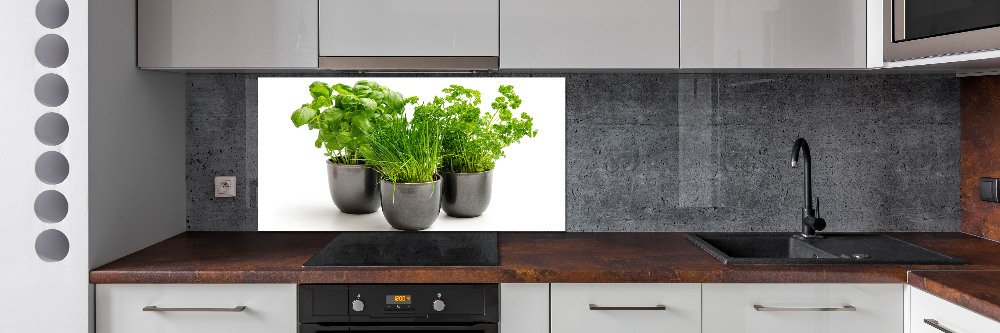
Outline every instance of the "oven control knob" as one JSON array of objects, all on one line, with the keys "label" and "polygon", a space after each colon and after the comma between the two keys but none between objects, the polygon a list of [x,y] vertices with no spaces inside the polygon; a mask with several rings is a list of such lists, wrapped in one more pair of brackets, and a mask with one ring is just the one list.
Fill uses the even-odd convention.
[{"label": "oven control knob", "polygon": [[353,301],[352,301],[351,305],[353,310],[357,312],[363,311],[364,309],[364,303],[362,300],[358,299]]},{"label": "oven control knob", "polygon": [[433,308],[434,310],[439,312],[444,310],[445,308],[445,302],[442,300],[438,299],[433,302]]}]

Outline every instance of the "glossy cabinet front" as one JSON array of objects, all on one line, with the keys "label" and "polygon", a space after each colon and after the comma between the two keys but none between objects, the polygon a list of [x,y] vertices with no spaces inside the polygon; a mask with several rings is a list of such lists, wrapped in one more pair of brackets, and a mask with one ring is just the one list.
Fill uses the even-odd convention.
[{"label": "glossy cabinet front", "polygon": [[955,333],[1000,332],[1000,322],[990,319],[918,289],[910,287],[910,311],[909,319],[910,333],[939,333],[944,331]]},{"label": "glossy cabinet front", "polygon": [[836,333],[841,332],[866,333],[903,332],[904,285],[897,284],[703,284],[703,333]]},{"label": "glossy cabinet front", "polygon": [[600,283],[588,284],[560,283],[551,285],[551,332],[597,333],[618,332],[641,333],[663,332],[680,333],[701,333],[701,284],[620,283]]},{"label": "glossy cabinet front", "polygon": [[281,332],[295,332],[297,328],[296,284],[192,284],[188,285],[170,284],[97,284],[96,289],[96,333],[170,332],[200,333],[221,332],[262,333]]},{"label": "glossy cabinet front", "polygon": [[137,0],[138,66],[144,68],[219,69],[242,68],[317,68],[317,55],[317,0],[255,0],[251,2],[240,0]]},{"label": "glossy cabinet front", "polygon": [[397,57],[422,57],[429,56],[466,57],[499,56],[499,0],[319,0],[319,56],[360,57],[390,56]]},{"label": "glossy cabinet front", "polygon": [[770,0],[681,0],[680,48],[681,68],[865,68],[867,51],[867,0],[802,0],[792,1]]},{"label": "glossy cabinet front", "polygon": [[594,0],[560,0],[544,1],[522,0],[505,0],[500,3],[501,13],[501,68],[510,69],[550,68],[573,69],[602,68],[677,68],[679,64],[679,11],[678,0],[653,1],[647,0],[600,1]]},{"label": "glossy cabinet front", "polygon": [[549,315],[550,311],[549,300],[549,292],[550,284],[544,283],[502,283],[500,287],[500,333],[549,333]]}]

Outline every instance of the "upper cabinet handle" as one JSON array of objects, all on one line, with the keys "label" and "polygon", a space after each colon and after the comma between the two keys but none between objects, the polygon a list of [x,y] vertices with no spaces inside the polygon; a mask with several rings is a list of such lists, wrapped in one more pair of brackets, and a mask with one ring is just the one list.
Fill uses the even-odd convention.
[{"label": "upper cabinet handle", "polygon": [[593,304],[589,304],[589,310],[610,310],[614,311],[621,310],[666,310],[666,305],[659,305],[644,307],[618,307],[600,306]]},{"label": "upper cabinet handle", "polygon": [[931,319],[926,319],[922,320],[928,325],[943,332],[948,333],[954,333],[954,332],[941,326],[939,322],[937,320]]},{"label": "upper cabinet handle", "polygon": [[231,308],[162,308],[155,306],[144,306],[142,311],[169,312],[235,312],[243,312],[246,308],[246,306],[238,306]]},{"label": "upper cabinet handle", "polygon": [[840,307],[769,307],[757,304],[753,306],[756,311],[820,311],[854,311],[858,310],[853,306],[851,305],[847,305]]}]

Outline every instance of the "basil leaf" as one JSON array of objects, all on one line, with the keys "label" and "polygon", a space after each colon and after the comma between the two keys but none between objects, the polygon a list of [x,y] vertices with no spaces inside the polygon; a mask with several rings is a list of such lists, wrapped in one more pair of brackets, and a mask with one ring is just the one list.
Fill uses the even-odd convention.
[{"label": "basil leaf", "polygon": [[311,119],[316,116],[318,110],[311,108],[307,107],[303,107],[293,112],[291,119],[295,127],[299,127],[310,122]]}]

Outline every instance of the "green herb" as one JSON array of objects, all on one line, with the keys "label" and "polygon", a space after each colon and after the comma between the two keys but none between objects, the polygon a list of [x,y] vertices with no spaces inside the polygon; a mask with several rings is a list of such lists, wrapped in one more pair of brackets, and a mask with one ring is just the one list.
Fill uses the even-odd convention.
[{"label": "green herb", "polygon": [[391,90],[372,81],[360,80],[353,87],[342,84],[329,85],[319,81],[312,83],[309,87],[313,100],[292,113],[291,120],[296,127],[308,124],[308,129],[320,131],[314,145],[318,148],[325,147],[327,151],[325,155],[330,157],[333,162],[347,164],[365,164],[357,150],[365,143],[365,133],[371,128],[374,121],[402,114],[406,104],[411,104],[417,102],[417,97],[404,98],[402,94]]},{"label": "green herb", "polygon": [[408,122],[404,114],[378,119],[368,132],[366,138],[366,143],[359,151],[366,161],[378,166],[384,179],[394,183],[424,183],[434,181],[434,175],[441,158],[441,145],[440,126],[434,121]]},{"label": "green herb", "polygon": [[482,112],[479,106],[481,102],[481,92],[456,85],[452,85],[442,91],[448,95],[441,97],[435,97],[433,101],[417,106],[414,112],[414,122],[437,122],[442,128],[442,144],[444,151],[441,169],[446,172],[461,173],[470,173],[481,172],[493,169],[497,160],[504,156],[503,149],[518,141],[525,136],[534,137],[539,132],[532,129],[533,118],[522,112],[519,118],[515,118],[512,112],[520,106],[522,100],[514,93],[512,85],[501,85],[498,90],[502,94],[491,104],[492,112]]}]

